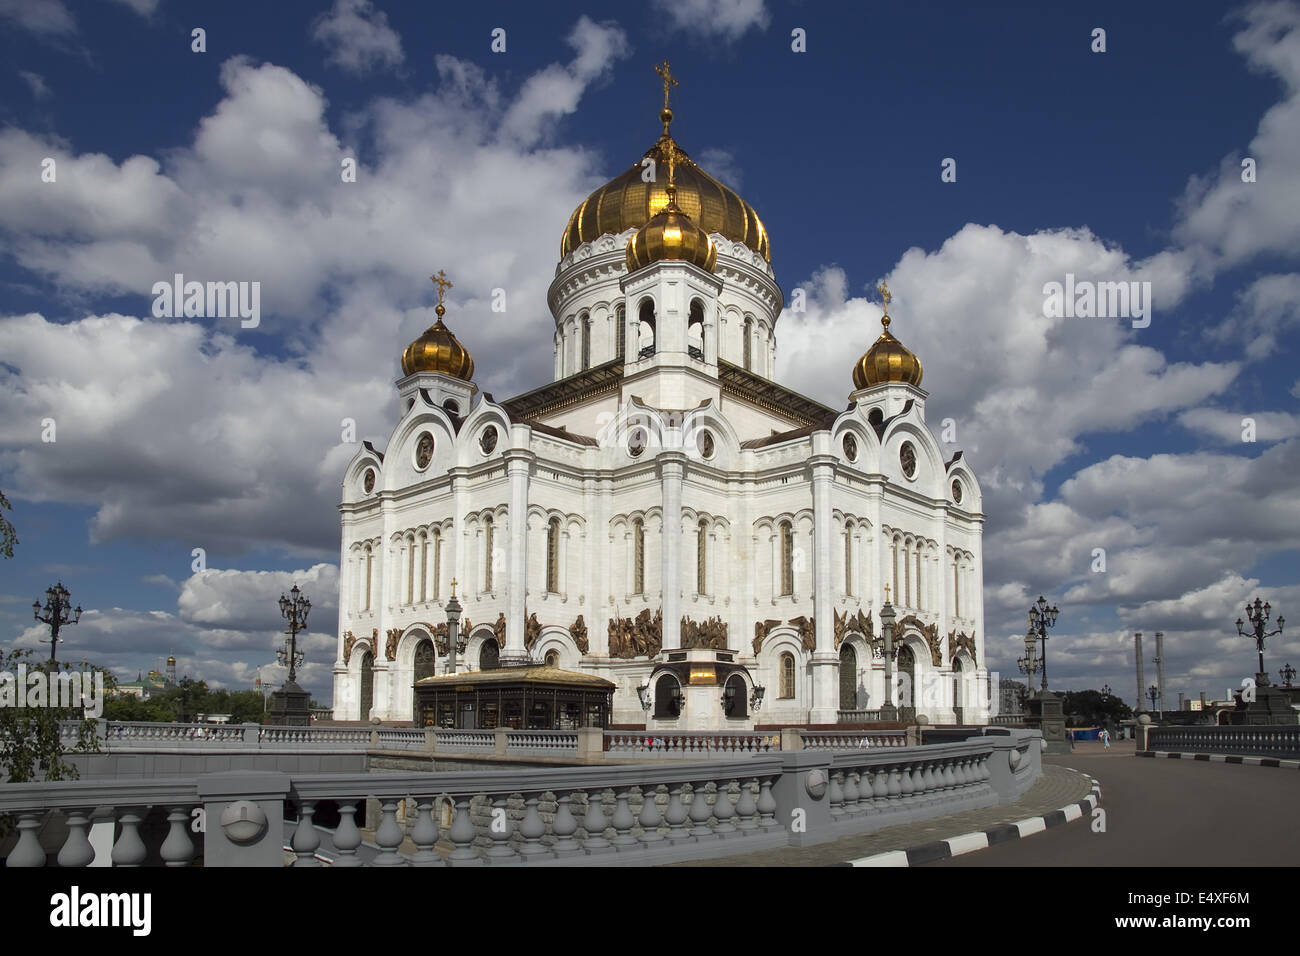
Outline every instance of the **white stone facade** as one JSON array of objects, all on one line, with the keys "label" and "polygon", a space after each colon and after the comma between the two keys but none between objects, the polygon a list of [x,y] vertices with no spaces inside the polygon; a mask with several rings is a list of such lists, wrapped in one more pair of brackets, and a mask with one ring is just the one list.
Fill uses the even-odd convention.
[{"label": "white stone facade", "polygon": [[[768,262],[747,247],[714,234],[719,253],[714,275],[682,262],[660,261],[628,276],[623,259],[629,232],[586,243],[560,263],[548,296],[554,318],[555,383],[506,402],[489,401],[470,384],[439,373],[418,372],[398,382],[405,410],[382,454],[365,444],[350,464],[343,481],[340,615],[334,705],[337,719],[411,720],[417,649],[442,622],[453,577],[471,629],[460,669],[477,668],[485,644],[501,638],[500,654],[597,674],[616,683],[614,722],[664,728],[748,728],[757,723],[836,723],[840,710],[879,709],[885,698],[885,661],[852,623],[861,611],[880,636],[879,612],[887,586],[900,623],[894,639],[916,663],[912,704],[933,723],[988,720],[982,593],[982,517],[980,487],[960,453],[946,452],[925,424],[925,390],[896,382],[854,392],[838,414],[771,381],[782,295]],[[761,708],[743,718],[724,717],[716,687],[676,719],[658,719],[641,708],[636,688],[650,678],[654,657],[610,657],[610,621],[637,617],[662,613],[661,648],[680,647],[681,621],[720,620],[748,691],[755,681],[766,688]],[[369,654],[372,683],[368,713],[361,713],[363,662]],[[419,469],[416,448],[425,432],[434,438],[431,462]],[[915,463],[909,477],[900,458],[905,442]],[[582,615],[585,653],[571,627]]]}]

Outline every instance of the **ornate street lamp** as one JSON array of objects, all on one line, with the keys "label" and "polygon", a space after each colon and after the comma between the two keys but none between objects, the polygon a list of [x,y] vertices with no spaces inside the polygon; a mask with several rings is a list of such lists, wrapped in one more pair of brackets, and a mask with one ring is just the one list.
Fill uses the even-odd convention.
[{"label": "ornate street lamp", "polygon": [[885,644],[885,699],[881,711],[881,718],[884,722],[897,720],[897,711],[892,701],[893,681],[893,635],[896,613],[889,599],[889,586],[885,585],[885,601],[880,610],[881,628]]},{"label": "ornate street lamp", "polygon": [[1284,687],[1290,688],[1297,672],[1288,662],[1279,673],[1284,683]]},{"label": "ornate street lamp", "polygon": [[62,640],[58,635],[61,627],[78,623],[82,612],[81,606],[72,609],[68,590],[60,582],[46,590],[46,602],[43,609],[38,599],[33,605],[35,619],[50,626],[51,630],[51,652],[50,663],[52,667],[56,665],[57,644]]},{"label": "ornate street lamp", "polygon": [[1111,688],[1109,684],[1104,684],[1100,691],[1103,697],[1104,698],[1108,698],[1111,694]]},{"label": "ornate street lamp", "polygon": [[1271,605],[1266,602],[1262,603],[1257,596],[1253,604],[1246,603],[1246,614],[1251,626],[1249,632],[1243,629],[1244,622],[1239,618],[1235,621],[1239,635],[1251,638],[1256,642],[1259,662],[1259,671],[1257,675],[1257,685],[1267,686],[1269,682],[1264,668],[1263,657],[1264,642],[1267,638],[1282,634],[1284,619],[1280,614],[1277,620],[1277,628],[1271,632],[1266,630],[1271,611]]},{"label": "ornate street lamp", "polygon": [[1048,684],[1046,661],[1046,649],[1047,629],[1055,626],[1059,612],[1059,608],[1048,604],[1042,595],[1028,610],[1029,634],[1041,641],[1042,648],[1039,662],[1042,674],[1041,688],[1043,692],[1047,692]]},{"label": "ornate street lamp", "polygon": [[290,636],[286,647],[277,650],[277,662],[289,667],[288,683],[296,683],[296,668],[305,660],[305,655],[297,650],[296,643],[297,632],[307,630],[306,620],[312,604],[295,584],[290,591],[291,597],[282,594],[279,603],[282,614],[288,622],[286,632]]},{"label": "ornate street lamp", "polygon": [[750,701],[751,709],[757,711],[761,706],[765,693],[765,686],[757,683],[753,685],[751,692]]},{"label": "ornate street lamp", "polygon": [[1032,632],[1025,635],[1025,648],[1024,655],[1017,660],[1019,671],[1027,677],[1027,687],[1025,693],[1026,698],[1032,690],[1034,676],[1040,669],[1040,664],[1036,655],[1036,640]]},{"label": "ornate street lamp", "polygon": [[467,637],[462,639],[459,632],[459,623],[462,612],[462,607],[456,596],[457,579],[453,578],[451,582],[451,595],[445,606],[448,628],[448,654],[449,658],[447,673],[454,675],[457,671],[457,654],[464,651],[467,645]]},{"label": "ornate street lamp", "polygon": [[1159,695],[1159,688],[1154,684],[1148,688],[1147,695],[1151,701],[1151,710],[1156,711],[1156,705]]},{"label": "ornate street lamp", "polygon": [[652,700],[650,692],[650,686],[648,681],[640,685],[636,688],[639,701],[643,711],[648,712],[652,705]]}]

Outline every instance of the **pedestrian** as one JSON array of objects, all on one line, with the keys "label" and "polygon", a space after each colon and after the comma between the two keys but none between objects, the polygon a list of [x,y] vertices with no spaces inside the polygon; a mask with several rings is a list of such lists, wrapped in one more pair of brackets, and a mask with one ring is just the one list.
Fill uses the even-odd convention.
[{"label": "pedestrian", "polygon": [[1110,735],[1108,729],[1103,729],[1100,735],[1105,749],[1110,749]]}]

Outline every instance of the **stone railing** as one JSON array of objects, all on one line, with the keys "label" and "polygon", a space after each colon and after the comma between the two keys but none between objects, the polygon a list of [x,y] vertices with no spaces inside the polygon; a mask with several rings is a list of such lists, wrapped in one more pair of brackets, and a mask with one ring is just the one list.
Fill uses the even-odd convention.
[{"label": "stone railing", "polygon": [[1146,739],[1144,750],[1155,752],[1175,752],[1274,757],[1291,759],[1300,758],[1300,725],[1244,725],[1239,726],[1166,727],[1152,726],[1145,727]]},{"label": "stone railing", "polygon": [[852,709],[837,711],[837,722],[842,724],[871,723],[881,722],[881,710]]},{"label": "stone railing", "polygon": [[647,757],[706,757],[724,755],[769,753],[781,751],[781,736],[779,732],[672,732],[650,731],[605,731],[605,751],[611,755]]},{"label": "stone railing", "polygon": [[1008,727],[1025,727],[1026,714],[997,714],[990,717],[990,723],[995,726]]},{"label": "stone railing", "polygon": [[899,747],[907,745],[907,731],[901,729],[877,731],[801,731],[803,749],[828,750],[847,750],[866,749],[880,747]]},{"label": "stone railing", "polygon": [[572,754],[577,753],[579,744],[579,734],[575,731],[532,731],[510,730],[507,733],[507,753],[541,753]]},{"label": "stone railing", "polygon": [[[237,771],[168,780],[11,784],[0,789],[0,813],[17,817],[18,840],[7,858],[7,866],[87,866],[101,846],[115,865],[130,866],[156,860],[170,866],[188,866],[201,851],[204,866],[284,866],[289,847],[296,866],[513,865],[650,865],[793,845],[801,846],[1018,799],[1041,773],[1037,732],[1021,731],[944,744],[849,751],[802,751],[742,755],[722,760],[438,773],[305,774]],[[67,834],[56,847],[41,838],[44,825],[54,812],[61,813]],[[356,813],[372,797],[378,806],[371,841],[365,841]],[[150,812],[165,819],[167,835],[155,846],[145,846],[150,830],[140,825]],[[331,829],[314,823],[318,811],[338,821]],[[290,803],[297,820],[284,821]]]}]

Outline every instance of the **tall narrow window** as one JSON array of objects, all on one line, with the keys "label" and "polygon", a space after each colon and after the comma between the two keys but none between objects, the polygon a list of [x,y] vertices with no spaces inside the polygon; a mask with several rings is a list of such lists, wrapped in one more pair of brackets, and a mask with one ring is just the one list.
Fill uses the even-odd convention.
[{"label": "tall narrow window", "polygon": [[581,337],[581,370],[589,369],[591,362],[591,332],[592,326],[589,314],[583,313],[579,320],[579,329]]},{"label": "tall narrow window", "polygon": [[416,557],[413,537],[408,537],[405,541],[405,548],[407,556],[408,572],[406,602],[409,606],[414,603],[414,589]]},{"label": "tall narrow window", "polygon": [[486,516],[483,539],[484,543],[484,591],[491,591],[493,587],[493,554],[494,550],[493,535],[494,530],[492,516]]},{"label": "tall narrow window", "polygon": [[893,602],[900,602],[898,563],[899,540],[895,537],[891,543],[891,561],[893,584]]},{"label": "tall narrow window", "polygon": [[639,350],[638,357],[643,358],[654,354],[656,349],[657,336],[655,306],[652,300],[648,299],[641,303],[639,311]]},{"label": "tall narrow window", "polygon": [[548,523],[547,536],[547,555],[546,588],[549,593],[559,593],[559,547],[560,525],[559,519],[552,517]]},{"label": "tall narrow window", "polygon": [[373,573],[373,552],[371,546],[367,544],[365,552],[365,595],[364,608],[367,612],[371,610]]},{"label": "tall narrow window", "polygon": [[624,306],[621,305],[616,308],[616,353],[613,357],[621,361],[625,360],[626,340],[626,311]]},{"label": "tall narrow window", "polygon": [[639,517],[634,523],[633,545],[634,551],[634,581],[633,592],[641,596],[645,591],[645,570],[644,551],[645,547],[644,524]]},{"label": "tall narrow window", "polygon": [[853,595],[853,526],[850,521],[846,526],[844,538],[844,569],[845,591],[846,595]]},{"label": "tall narrow window", "polygon": [[433,596],[434,600],[438,600],[440,596],[441,558],[441,547],[442,543],[440,529],[435,529],[433,533]]},{"label": "tall narrow window", "polygon": [[743,330],[743,367],[747,370],[752,370],[753,353],[753,319],[747,316],[744,321]]},{"label": "tall narrow window", "polygon": [[794,595],[794,542],[793,529],[790,522],[786,521],[781,523],[782,583],[782,595]]},{"label": "tall narrow window", "polygon": [[922,557],[919,542],[917,546],[916,561],[915,580],[916,602],[915,606],[919,609],[923,609],[922,563]]},{"label": "tall narrow window", "polygon": [[954,572],[954,617],[960,617],[960,596],[959,581],[958,558],[954,556],[953,568]]},{"label": "tall narrow window", "polygon": [[708,531],[706,521],[700,520],[697,531],[697,593],[703,595],[707,593],[707,539]]},{"label": "tall narrow window", "polygon": [[913,607],[911,596],[911,586],[910,557],[911,549],[907,541],[904,541],[903,552],[904,601],[902,606],[907,607]]},{"label": "tall narrow window", "polygon": [[420,539],[420,549],[421,553],[420,568],[420,602],[425,603],[428,599],[428,560],[429,542],[426,532],[421,532]]},{"label": "tall narrow window", "polygon": [[779,687],[778,698],[783,699],[793,699],[795,695],[795,661],[793,655],[787,652],[781,654],[779,660]]}]

